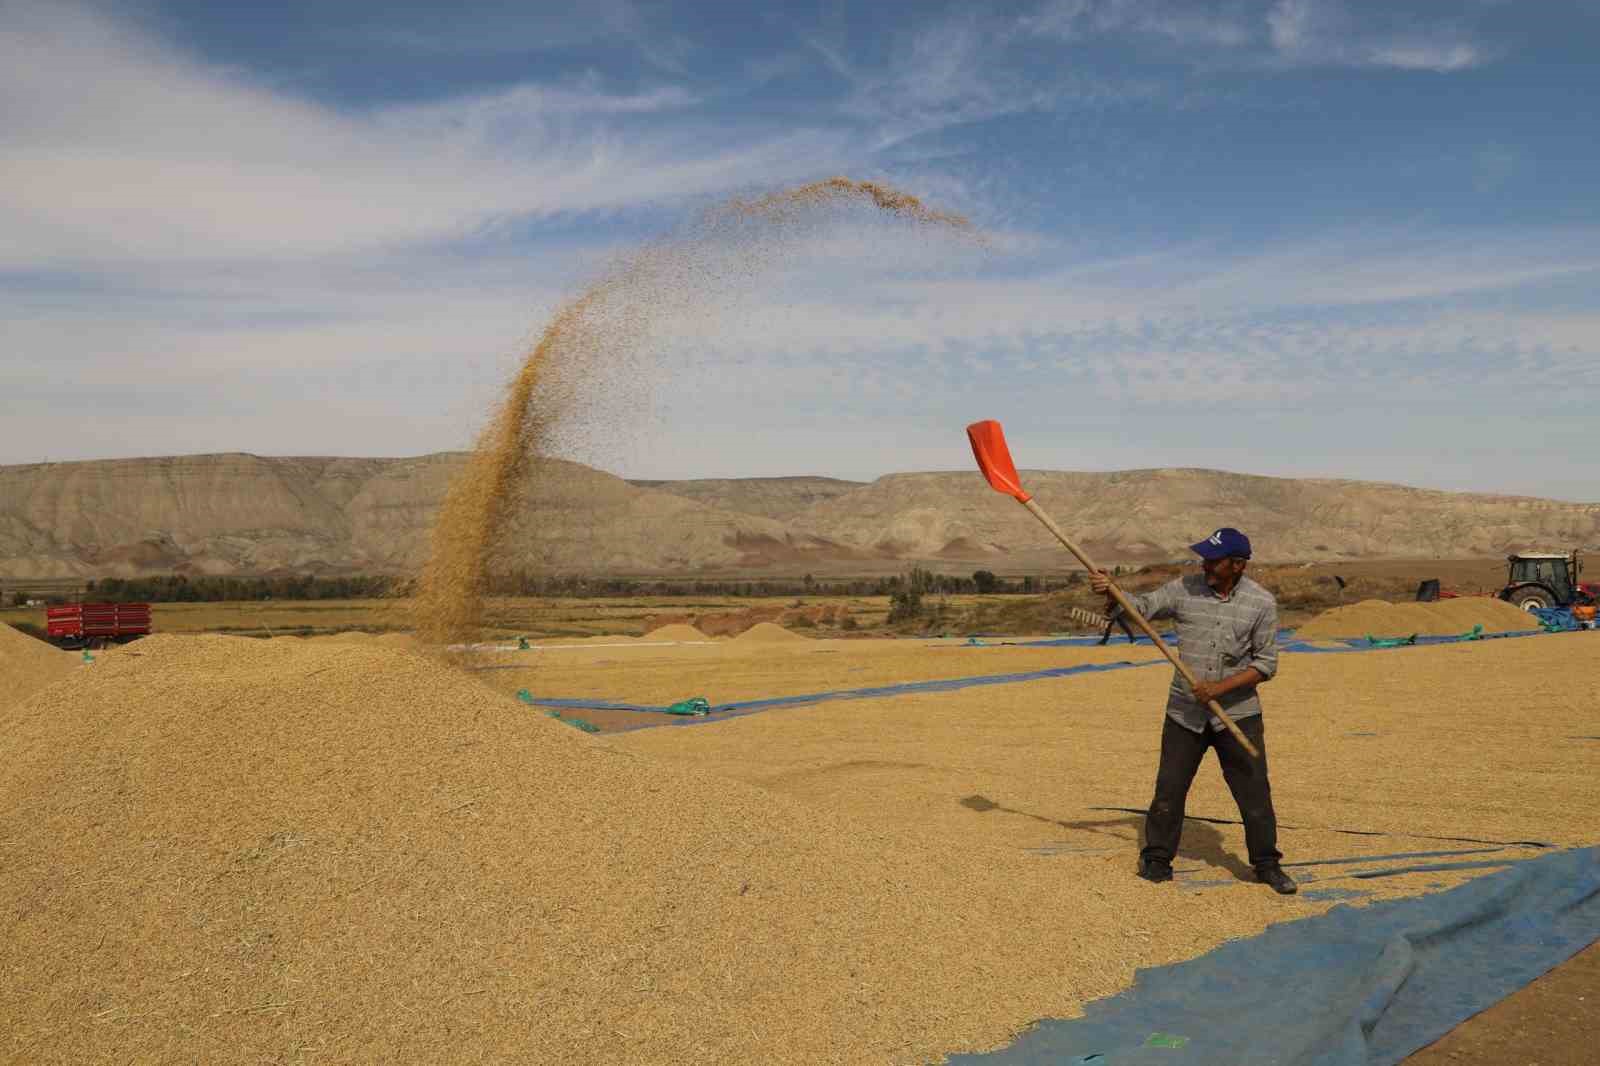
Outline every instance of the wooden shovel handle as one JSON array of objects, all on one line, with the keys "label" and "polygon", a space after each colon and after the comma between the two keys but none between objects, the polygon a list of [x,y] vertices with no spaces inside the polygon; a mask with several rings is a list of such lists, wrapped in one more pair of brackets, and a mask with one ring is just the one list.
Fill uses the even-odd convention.
[{"label": "wooden shovel handle", "polygon": [[[1190,670],[1172,650],[1136,608],[1128,597],[1114,583],[1109,587],[1112,596],[1128,617],[1141,631],[1151,638],[1154,644],[1193,688],[1199,683]],[[1070,539],[1060,529],[1033,499],[1029,498],[1021,502],[1090,572],[1099,572],[1100,568]],[[1227,728],[1242,747],[1253,757],[1260,758],[1260,753],[1216,700],[1207,702],[1207,709]]]}]

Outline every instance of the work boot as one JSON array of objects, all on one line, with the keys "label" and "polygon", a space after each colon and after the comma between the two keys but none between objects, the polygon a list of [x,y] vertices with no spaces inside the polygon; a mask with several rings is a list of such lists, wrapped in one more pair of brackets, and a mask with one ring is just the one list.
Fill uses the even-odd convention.
[{"label": "work boot", "polygon": [[1141,860],[1138,877],[1154,883],[1170,882],[1173,878],[1173,872],[1170,865],[1155,859],[1146,858]]},{"label": "work boot", "polygon": [[1279,865],[1257,869],[1256,874],[1259,881],[1270,886],[1277,894],[1288,895],[1295,894],[1298,890],[1298,884]]}]

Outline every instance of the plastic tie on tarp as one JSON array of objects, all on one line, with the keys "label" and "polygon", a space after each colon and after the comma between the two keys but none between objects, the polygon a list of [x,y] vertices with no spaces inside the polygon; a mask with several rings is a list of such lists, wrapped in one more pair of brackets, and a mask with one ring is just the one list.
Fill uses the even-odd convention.
[{"label": "plastic tie on tarp", "polygon": [[1412,645],[1416,644],[1418,635],[1414,633],[1408,637],[1381,638],[1370,635],[1365,636],[1369,646],[1380,648],[1389,648]]},{"label": "plastic tie on tarp", "polygon": [[587,733],[600,733],[600,727],[589,721],[579,718],[570,718],[563,716],[559,710],[552,710],[547,713],[547,716],[579,729]]},{"label": "plastic tie on tarp", "polygon": [[[597,725],[581,718],[564,716],[560,710],[548,710],[546,716],[579,729],[587,733],[599,733],[602,729]],[[530,705],[537,705],[536,700],[528,689],[521,689],[515,694],[519,700]]]}]

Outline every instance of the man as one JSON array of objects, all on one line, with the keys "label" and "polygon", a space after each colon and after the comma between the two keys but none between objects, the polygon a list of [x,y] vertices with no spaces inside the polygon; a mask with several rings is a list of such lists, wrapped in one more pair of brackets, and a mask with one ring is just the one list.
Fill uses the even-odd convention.
[{"label": "man", "polygon": [[[1131,599],[1146,619],[1172,618],[1176,622],[1179,656],[1200,682],[1193,690],[1176,670],[1169,690],[1155,793],[1147,815],[1139,876],[1153,882],[1169,882],[1181,835],[1187,793],[1208,748],[1215,747],[1221,769],[1243,819],[1250,862],[1259,880],[1284,895],[1296,893],[1297,885],[1282,869],[1268,775],[1261,706],[1255,689],[1277,673],[1277,610],[1274,595],[1244,575],[1252,551],[1247,536],[1230,526],[1191,546],[1202,559],[1202,573],[1186,576]],[[1205,705],[1215,699],[1260,752],[1260,759],[1250,756]],[[1115,611],[1108,575],[1091,573],[1091,587],[1107,596],[1108,606]]]}]

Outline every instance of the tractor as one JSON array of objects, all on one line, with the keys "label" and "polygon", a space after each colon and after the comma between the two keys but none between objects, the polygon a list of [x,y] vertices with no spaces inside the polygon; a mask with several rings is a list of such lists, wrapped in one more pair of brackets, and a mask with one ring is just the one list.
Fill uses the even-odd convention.
[{"label": "tractor", "polygon": [[1528,611],[1557,607],[1593,604],[1600,593],[1600,584],[1578,582],[1581,566],[1576,550],[1566,553],[1524,552],[1508,556],[1509,570],[1507,585],[1499,592],[1499,598]]}]

